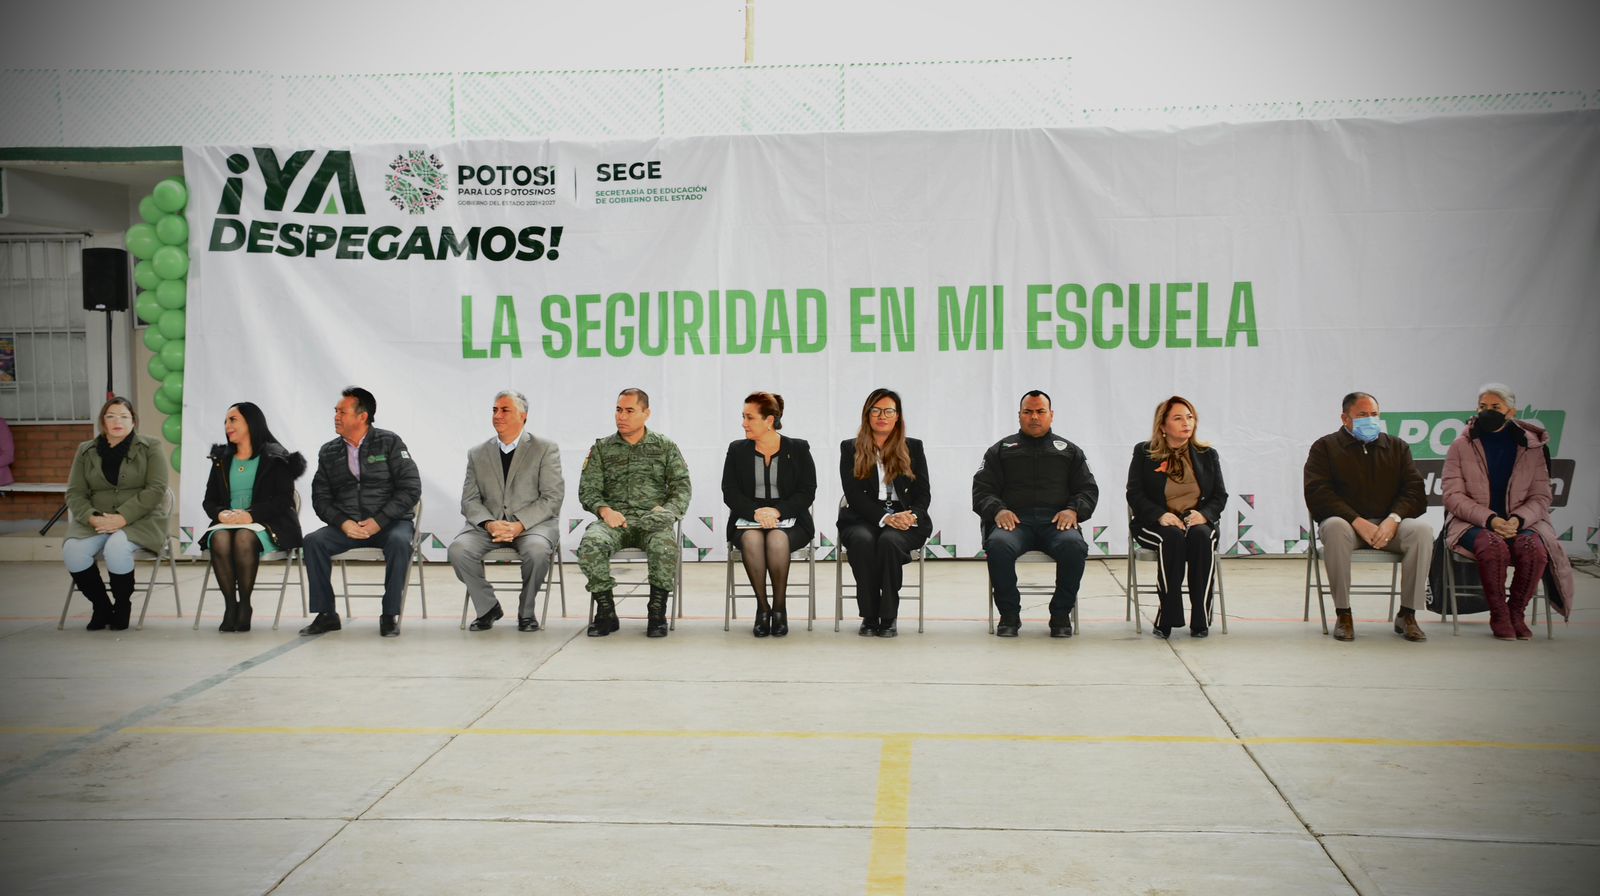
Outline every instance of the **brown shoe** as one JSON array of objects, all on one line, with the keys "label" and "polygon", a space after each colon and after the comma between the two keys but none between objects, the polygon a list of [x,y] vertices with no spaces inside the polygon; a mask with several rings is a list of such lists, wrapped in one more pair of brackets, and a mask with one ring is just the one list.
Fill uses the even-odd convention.
[{"label": "brown shoe", "polygon": [[1336,621],[1333,631],[1333,638],[1338,641],[1352,641],[1354,637],[1352,614],[1350,610],[1336,610]]},{"label": "brown shoe", "polygon": [[1397,634],[1401,634],[1407,641],[1418,642],[1426,641],[1426,636],[1416,622],[1414,611],[1410,609],[1402,608],[1396,615],[1394,623],[1394,629]]}]

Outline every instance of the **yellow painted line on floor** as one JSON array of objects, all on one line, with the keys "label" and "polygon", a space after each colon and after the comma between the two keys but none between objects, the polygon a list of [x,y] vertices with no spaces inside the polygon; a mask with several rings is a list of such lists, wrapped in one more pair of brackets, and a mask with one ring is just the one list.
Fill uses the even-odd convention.
[{"label": "yellow painted line on floor", "polygon": [[65,735],[72,736],[88,734],[99,729],[92,726],[62,727],[38,726],[0,726],[0,735]]},{"label": "yellow painted line on floor", "polygon": [[909,795],[911,787],[911,768],[914,739],[909,736],[898,735],[884,737],[881,749],[877,796],[869,858],[867,896],[901,896],[906,890],[907,848],[907,827],[909,823]]},{"label": "yellow painted line on floor", "polygon": [[[860,732],[660,729],[473,728],[445,727],[285,726],[131,726],[119,730],[128,735],[208,735],[391,736],[568,737],[658,739],[702,739],[919,741],[1036,743],[1047,744],[1118,744],[1244,746],[1273,745],[1373,747],[1385,748],[1451,748],[1600,753],[1600,743],[1514,742],[1460,739],[1434,740],[1361,737],[1305,736],[1285,737],[1230,737],[1174,735],[1075,735],[976,733]],[[0,728],[0,733],[81,733],[95,729],[83,728]]]}]

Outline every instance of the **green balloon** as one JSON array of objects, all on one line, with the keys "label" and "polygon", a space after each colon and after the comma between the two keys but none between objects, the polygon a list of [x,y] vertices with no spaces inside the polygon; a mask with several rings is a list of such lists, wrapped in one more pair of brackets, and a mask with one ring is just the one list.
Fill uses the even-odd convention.
[{"label": "green balloon", "polygon": [[167,394],[168,398],[181,405],[184,389],[184,374],[180,371],[174,371],[168,373],[163,379],[161,390]]},{"label": "green balloon", "polygon": [[177,246],[187,244],[189,231],[186,218],[178,214],[170,214],[161,218],[155,225],[156,235],[163,244]]},{"label": "green balloon", "polygon": [[162,361],[160,355],[158,354],[151,357],[147,365],[147,368],[152,378],[158,381],[163,381],[171,373]]},{"label": "green balloon", "polygon": [[159,318],[163,310],[158,300],[156,293],[149,291],[142,291],[137,294],[135,305],[135,313],[140,320],[147,324],[155,324]]},{"label": "green balloon", "polygon": [[175,280],[182,279],[188,271],[189,261],[186,250],[181,246],[162,245],[154,250],[150,256],[154,270],[162,278],[168,280]]},{"label": "green balloon", "polygon": [[157,325],[162,335],[170,340],[184,339],[186,324],[186,315],[182,309],[169,309],[161,312]]},{"label": "green balloon", "polygon": [[173,339],[165,342],[160,351],[160,357],[169,371],[180,371],[184,369],[185,353],[185,341],[181,339]]},{"label": "green balloon", "polygon": [[152,264],[148,261],[138,261],[134,268],[134,279],[136,284],[140,289],[153,290],[160,284],[161,278],[155,272]]},{"label": "green balloon", "polygon": [[125,244],[130,253],[140,260],[151,259],[163,245],[157,236],[154,227],[146,222],[134,225],[128,229],[125,235]]},{"label": "green balloon", "polygon": [[138,207],[139,216],[147,223],[155,225],[164,214],[161,209],[157,207],[152,197],[147,196],[139,200]]},{"label": "green balloon", "polygon": [[159,355],[163,346],[169,341],[162,335],[157,327],[148,327],[144,329],[143,341],[146,347],[153,353]]},{"label": "green balloon", "polygon": [[182,435],[182,413],[176,415],[168,416],[163,423],[162,430],[164,437],[170,442],[176,445],[181,441]]},{"label": "green balloon", "polygon": [[158,388],[153,397],[153,402],[157,410],[165,415],[171,415],[181,413],[182,408],[181,401],[173,399],[167,396],[165,392]]},{"label": "green balloon", "polygon": [[186,304],[186,283],[182,280],[162,280],[155,290],[155,298],[162,309],[183,309]]},{"label": "green balloon", "polygon": [[188,199],[187,188],[181,180],[170,178],[157,183],[152,192],[152,198],[156,206],[163,212],[172,213],[178,212],[184,208]]},{"label": "green balloon", "polygon": [[181,472],[181,444],[177,444],[174,448],[170,456],[170,462],[174,471]]}]

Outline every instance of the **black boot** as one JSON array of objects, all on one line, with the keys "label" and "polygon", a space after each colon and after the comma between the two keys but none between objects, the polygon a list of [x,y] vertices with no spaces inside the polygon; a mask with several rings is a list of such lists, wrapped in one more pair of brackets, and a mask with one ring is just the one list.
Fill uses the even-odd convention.
[{"label": "black boot", "polygon": [[652,638],[667,637],[669,630],[669,625],[665,615],[670,592],[652,585],[647,605],[648,611],[647,636]]},{"label": "black boot", "polygon": [[586,632],[589,637],[602,637],[618,630],[620,626],[615,610],[613,594],[610,590],[592,595],[596,607],[593,619],[588,627]]},{"label": "black boot", "polygon": [[771,614],[770,623],[771,635],[774,637],[783,637],[787,635],[789,631],[786,608],[775,608]]},{"label": "black boot", "polygon": [[78,589],[92,605],[92,615],[86,630],[96,631],[106,629],[113,616],[113,607],[97,567],[91,566],[84,570],[71,573],[71,577]]},{"label": "black boot", "polygon": [[225,591],[221,593],[224,601],[224,614],[218,629],[219,632],[233,632],[237,630],[238,602],[234,596]]},{"label": "black boot", "polygon": [[111,593],[114,601],[109,626],[112,630],[125,630],[129,628],[132,607],[131,598],[135,585],[135,574],[131,572],[124,574],[110,573]]}]

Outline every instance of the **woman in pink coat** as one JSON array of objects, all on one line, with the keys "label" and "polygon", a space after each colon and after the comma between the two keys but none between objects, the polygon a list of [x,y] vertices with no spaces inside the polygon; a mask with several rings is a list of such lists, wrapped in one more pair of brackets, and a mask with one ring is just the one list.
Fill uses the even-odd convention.
[{"label": "woman in pink coat", "polygon": [[[1516,396],[1507,386],[1491,383],[1480,388],[1477,413],[1449,449],[1443,471],[1443,496],[1446,513],[1445,538],[1451,551],[1475,559],[1489,607],[1491,632],[1499,640],[1528,640],[1533,636],[1523,616],[1539,581],[1544,578],[1551,605],[1570,618],[1573,583],[1570,563],[1548,518],[1552,497],[1548,466],[1548,433],[1536,423],[1516,419]],[[1508,596],[1505,584],[1507,566],[1516,568]]]}]

